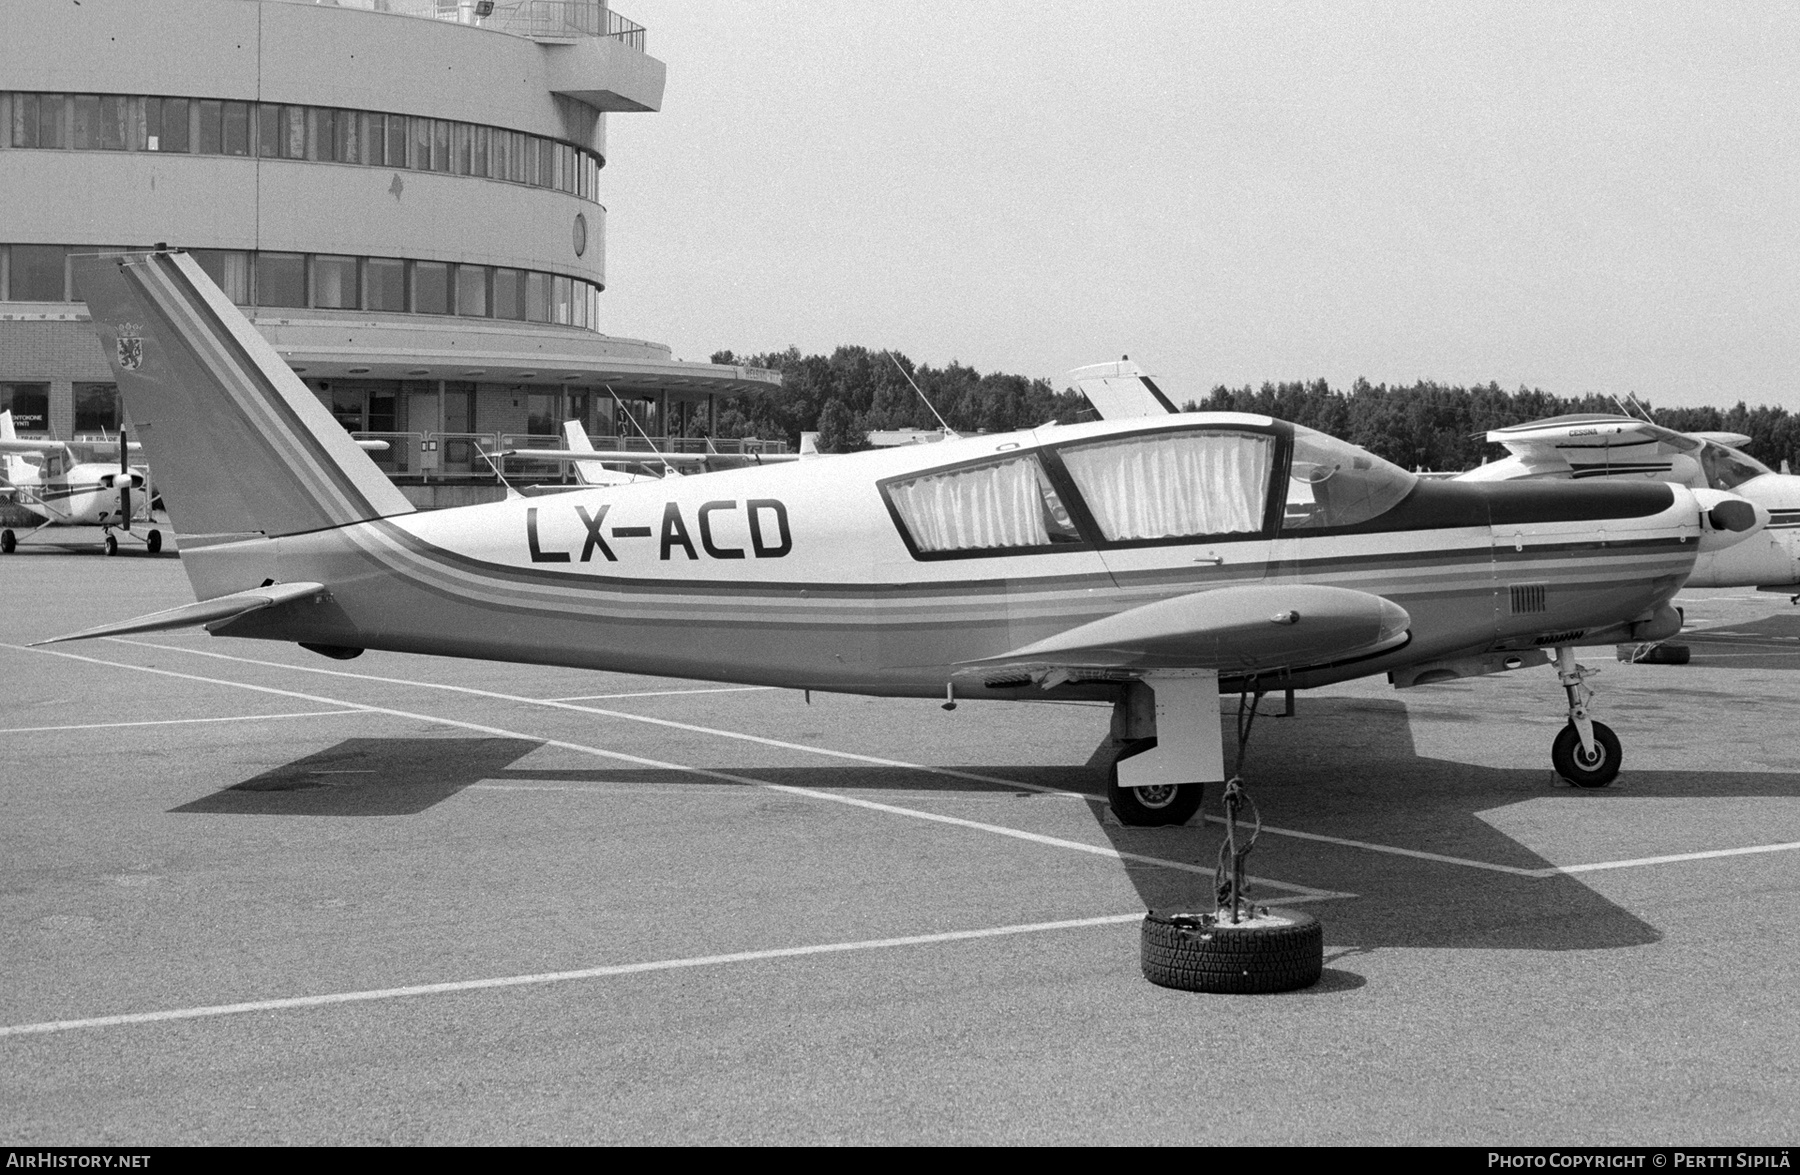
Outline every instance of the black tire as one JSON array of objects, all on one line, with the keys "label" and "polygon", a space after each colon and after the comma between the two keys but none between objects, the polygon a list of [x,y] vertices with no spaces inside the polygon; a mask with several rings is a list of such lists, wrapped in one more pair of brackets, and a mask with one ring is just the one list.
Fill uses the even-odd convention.
[{"label": "black tire", "polygon": [[1639,663],[1650,664],[1681,665],[1689,664],[1691,660],[1691,647],[1681,644],[1658,644],[1647,650],[1642,657],[1638,658]]},{"label": "black tire", "polygon": [[1226,994],[1275,993],[1302,989],[1317,983],[1323,971],[1323,940],[1321,923],[1307,912],[1283,909],[1272,912],[1285,924],[1255,927],[1216,922],[1206,926],[1200,915],[1178,911],[1151,911],[1142,922],[1142,967],[1145,978],[1156,985],[1182,990]]},{"label": "black tire", "polygon": [[1199,809],[1203,799],[1203,786],[1199,783],[1168,785],[1144,788],[1122,787],[1118,780],[1118,763],[1156,747],[1156,738],[1135,740],[1117,757],[1109,768],[1107,786],[1108,799],[1113,812],[1123,824],[1144,827],[1179,825],[1187,823]]},{"label": "black tire", "polygon": [[1595,754],[1592,760],[1583,755],[1578,732],[1572,723],[1564,727],[1553,742],[1552,761],[1557,774],[1577,787],[1594,789],[1606,787],[1616,779],[1622,763],[1620,742],[1612,730],[1598,721],[1592,723],[1595,742]]},{"label": "black tire", "polygon": [[146,536],[146,546],[148,553],[153,555],[159,553],[162,547],[162,537],[159,529],[151,529]]},{"label": "black tire", "polygon": [[16,534],[10,529],[0,530],[0,553],[7,554],[13,553],[17,545]]},{"label": "black tire", "polygon": [[118,542],[116,537],[108,533],[104,539],[104,553],[108,556],[113,556],[117,554],[118,548]]}]

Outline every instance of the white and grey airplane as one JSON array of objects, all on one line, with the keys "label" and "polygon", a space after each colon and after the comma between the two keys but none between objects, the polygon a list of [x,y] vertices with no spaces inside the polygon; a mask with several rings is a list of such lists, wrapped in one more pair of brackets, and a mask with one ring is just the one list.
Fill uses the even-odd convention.
[{"label": "white and grey airplane", "polygon": [[[132,536],[131,524],[137,517],[133,504],[144,507],[142,519],[150,521],[147,472],[129,465],[130,455],[139,448],[122,433],[117,441],[68,443],[62,441],[19,438],[11,411],[0,412],[0,499],[11,501],[44,520],[25,537],[52,526],[101,526],[103,548],[109,557],[120,548],[115,529]],[[11,528],[0,530],[0,553],[12,554],[20,539]],[[162,533],[152,526],[142,537],[147,550],[153,554],[161,550]]]},{"label": "white and grey airplane", "polygon": [[1619,772],[1620,741],[1594,718],[1575,647],[1672,636],[1680,624],[1670,601],[1702,552],[1727,548],[1760,531],[1767,513],[1732,493],[1660,483],[1428,482],[1341,440],[1262,416],[1212,412],[1061,426],[418,513],[187,255],[161,251],[75,259],[95,325],[184,539],[183,564],[199,602],[60,639],[203,625],[215,635],[285,641],[340,659],[377,649],[878,695],[1021,700],[1097,699],[1112,702],[1119,755],[1109,775],[1109,801],[1128,824],[1182,823],[1198,809],[1201,787],[1225,780],[1219,693],[1314,686],[1385,673],[1399,687],[1553,662],[1569,719],[1550,750],[1557,771],[1582,786],[1605,786]]},{"label": "white and grey airplane", "polygon": [[1487,440],[1507,447],[1510,456],[1459,475],[1456,480],[1475,483],[1509,480],[1650,480],[1730,492],[1756,503],[1770,514],[1769,526],[1743,543],[1701,556],[1687,584],[1698,587],[1750,586],[1789,594],[1800,592],[1800,476],[1779,473],[1741,450],[1751,438],[1732,432],[1681,432],[1624,415],[1570,415],[1489,431]]}]

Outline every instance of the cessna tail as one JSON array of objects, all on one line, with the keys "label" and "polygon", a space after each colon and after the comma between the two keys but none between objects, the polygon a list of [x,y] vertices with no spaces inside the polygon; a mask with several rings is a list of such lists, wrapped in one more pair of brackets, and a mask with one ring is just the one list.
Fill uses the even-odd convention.
[{"label": "cessna tail", "polygon": [[295,642],[334,657],[379,649],[877,695],[1112,702],[1117,755],[1108,794],[1121,818],[1137,824],[1180,823],[1197,809],[1201,785],[1224,779],[1218,692],[1308,687],[1381,673],[1403,686],[1554,661],[1570,719],[1551,751],[1559,772],[1586,786],[1603,786],[1619,771],[1619,741],[1593,717],[1574,646],[1668,636],[1680,625],[1670,602],[1702,549],[1723,548],[1757,531],[1767,516],[1735,495],[1652,482],[1577,484],[1427,482],[1341,440],[1261,416],[1219,413],[1156,416],[1031,430],[416,514],[192,260],[174,252],[84,258],[80,284],[170,506],[198,604],[75,636],[203,624],[215,635]]}]

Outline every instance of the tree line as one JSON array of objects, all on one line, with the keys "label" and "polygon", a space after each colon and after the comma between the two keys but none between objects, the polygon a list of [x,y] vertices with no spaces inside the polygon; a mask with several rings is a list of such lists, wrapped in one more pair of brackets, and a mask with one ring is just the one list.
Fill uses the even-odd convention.
[{"label": "tree line", "polygon": [[[943,368],[917,363],[899,353],[842,345],[829,355],[802,355],[797,348],[746,357],[722,350],[711,361],[766,367],[783,373],[783,386],[719,399],[718,430],[722,436],[784,437],[796,445],[801,431],[817,431],[822,451],[843,452],[867,447],[869,432],[939,427],[926,399],[958,433],[988,433],[1096,419],[1080,393],[1058,390],[1047,380],[1000,373],[982,374],[953,360]],[[1489,430],[1556,416],[1583,413],[1620,414],[1620,402],[1601,395],[1563,397],[1528,387],[1508,392],[1493,382],[1468,387],[1427,381],[1392,386],[1359,379],[1347,390],[1334,389],[1324,379],[1214,388],[1205,398],[1183,404],[1185,410],[1247,412],[1275,417],[1347,440],[1408,469],[1462,471],[1505,454],[1484,439]],[[1800,417],[1773,406],[1660,408],[1639,399],[1656,423],[1680,431],[1729,431],[1751,436],[1747,451],[1774,468],[1786,459],[1800,466]]]}]

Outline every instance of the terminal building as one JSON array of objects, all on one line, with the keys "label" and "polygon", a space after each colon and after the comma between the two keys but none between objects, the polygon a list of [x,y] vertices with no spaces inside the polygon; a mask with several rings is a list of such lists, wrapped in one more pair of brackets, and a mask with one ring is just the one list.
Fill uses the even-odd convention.
[{"label": "terminal building", "polygon": [[[602,447],[705,448],[718,396],[779,386],[776,372],[674,359],[668,346],[606,333],[604,176],[608,114],[655,112],[661,104],[666,66],[646,53],[646,31],[598,0],[352,0],[7,0],[0,8],[0,401],[23,433],[84,440],[129,425],[71,275],[71,254],[163,243],[188,250],[350,432],[390,442],[375,458],[422,506],[473,500],[494,483],[482,450],[559,446],[561,421],[579,418]],[[718,441],[721,451],[782,450],[784,442]],[[514,466],[508,474],[557,474]]]}]

